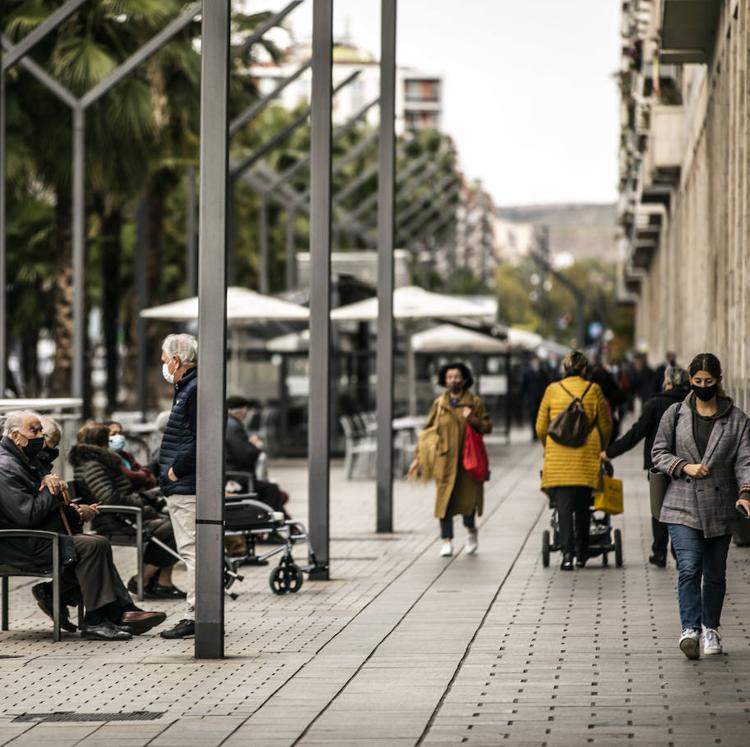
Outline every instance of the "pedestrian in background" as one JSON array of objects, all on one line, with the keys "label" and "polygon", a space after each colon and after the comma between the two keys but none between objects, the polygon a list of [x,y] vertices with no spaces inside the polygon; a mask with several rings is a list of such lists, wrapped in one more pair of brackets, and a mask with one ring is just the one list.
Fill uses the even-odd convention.
[{"label": "pedestrian in background", "polygon": [[[458,514],[463,515],[463,522],[468,531],[465,548],[466,554],[475,554],[478,548],[478,535],[475,516],[481,516],[483,508],[484,484],[474,479],[463,467],[464,442],[467,424],[480,434],[484,435],[492,432],[492,423],[481,399],[470,391],[474,379],[470,370],[464,363],[456,362],[443,365],[439,370],[438,383],[446,389],[433,403],[428,416],[426,428],[437,426],[438,442],[433,470],[437,489],[435,508],[435,516],[439,519],[442,543],[440,555],[445,558],[453,555],[453,517]],[[418,451],[408,473],[413,474],[419,470],[420,456]]]},{"label": "pedestrian in background", "polygon": [[[654,466],[651,454],[657,431],[663,415],[672,405],[683,401],[690,391],[688,372],[684,369],[676,367],[665,369],[663,390],[646,401],[640,417],[625,434],[608,446],[601,454],[602,459],[611,460],[634,448],[642,439],[644,443],[643,464],[647,473]],[[667,563],[667,552],[669,539],[667,525],[652,516],[652,553],[649,557],[649,563],[664,569]]]},{"label": "pedestrian in background", "polygon": [[655,372],[653,384],[654,388],[652,393],[656,394],[662,391],[665,373],[668,368],[673,368],[677,367],[677,356],[675,352],[671,351],[666,351],[665,362],[658,366]]},{"label": "pedestrian in background", "polygon": [[678,563],[678,599],[682,631],[678,646],[689,659],[699,659],[702,647],[704,655],[717,655],[723,652],[718,630],[726,588],[726,564],[733,526],[739,518],[737,507],[750,513],[750,420],[723,391],[721,364],[717,357],[708,352],[695,357],[688,368],[692,393],[683,402],[672,405],[662,418],[653,446],[652,457],[655,468],[672,477],[664,498],[660,520],[666,523]]},{"label": "pedestrian in background", "polygon": [[[582,352],[573,350],[563,358],[564,379],[548,386],[539,410],[536,426],[537,434],[544,447],[544,464],[542,474],[542,488],[549,496],[551,503],[557,507],[560,541],[563,555],[561,569],[566,571],[573,570],[574,555],[577,567],[583,567],[587,559],[590,520],[589,509],[593,500],[593,489],[598,487],[601,477],[600,452],[608,442],[612,429],[606,401],[599,386],[585,379],[589,362]],[[578,447],[565,446],[548,437],[549,427],[576,398],[580,399],[590,428],[584,444]]]},{"label": "pedestrian in background", "polygon": [[540,359],[536,356],[532,356],[526,369],[523,374],[521,385],[521,397],[525,414],[529,417],[531,425],[532,441],[537,441],[535,425],[539,408],[546,389],[549,383],[549,377],[541,365]]}]

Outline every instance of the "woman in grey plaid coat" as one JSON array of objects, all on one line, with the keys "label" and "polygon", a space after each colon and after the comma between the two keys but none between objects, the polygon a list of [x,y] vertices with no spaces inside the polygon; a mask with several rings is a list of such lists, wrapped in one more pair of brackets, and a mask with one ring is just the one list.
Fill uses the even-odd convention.
[{"label": "woman in grey plaid coat", "polygon": [[704,655],[721,654],[722,648],[718,631],[726,587],[726,563],[733,525],[740,517],[737,508],[750,509],[750,419],[724,393],[721,387],[722,374],[720,362],[714,355],[706,353],[695,357],[689,367],[691,392],[682,402],[672,405],[663,415],[652,449],[653,467],[673,477],[666,493],[660,518],[668,527],[678,565],[678,597],[682,630],[679,646],[689,659],[699,659],[702,645]]}]

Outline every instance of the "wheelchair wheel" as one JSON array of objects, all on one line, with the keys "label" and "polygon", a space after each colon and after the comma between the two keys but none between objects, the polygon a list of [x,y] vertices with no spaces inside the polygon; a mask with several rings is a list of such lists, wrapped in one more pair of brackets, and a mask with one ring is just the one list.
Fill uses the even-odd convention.
[{"label": "wheelchair wheel", "polygon": [[269,585],[274,594],[281,595],[288,593],[295,593],[301,588],[303,581],[303,575],[301,569],[293,563],[284,563],[274,568],[271,573],[269,579]]},{"label": "wheelchair wheel", "polygon": [[622,567],[623,563],[622,541],[621,530],[616,528],[614,531],[615,559],[616,567]]},{"label": "wheelchair wheel", "polygon": [[548,530],[544,530],[542,536],[542,561],[544,568],[549,567],[550,563],[550,533]]}]

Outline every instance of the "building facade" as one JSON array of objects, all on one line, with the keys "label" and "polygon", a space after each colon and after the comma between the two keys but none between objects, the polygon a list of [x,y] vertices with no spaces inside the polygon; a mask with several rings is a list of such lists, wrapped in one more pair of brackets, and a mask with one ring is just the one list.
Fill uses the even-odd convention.
[{"label": "building facade", "polygon": [[[333,53],[333,83],[336,87],[353,73],[358,72],[358,77],[334,96],[332,117],[337,124],[345,123],[378,98],[380,91],[379,62],[370,54],[350,44],[339,43],[335,45]],[[441,129],[443,104],[443,82],[440,74],[399,66],[397,70],[396,105],[396,129],[400,133],[410,129]],[[255,78],[262,94],[268,94],[284,80],[292,76],[312,55],[311,47],[306,44],[296,44],[286,49],[282,62],[264,61],[251,66],[250,73]],[[275,101],[289,110],[310,98],[311,72],[308,68],[304,73],[286,87]],[[378,106],[372,106],[364,118],[374,126],[378,125]]]},{"label": "building facade", "polygon": [[622,281],[636,302],[636,334],[639,346],[648,351],[652,361],[661,359],[667,349],[674,349],[684,365],[698,352],[715,352],[723,362],[727,387],[742,408],[750,405],[748,338],[750,331],[748,232],[750,224],[750,189],[748,182],[750,143],[748,50],[750,46],[750,0],[697,0],[687,3],[676,0],[630,0],[623,5],[623,67],[620,74],[623,114],[619,219],[624,270]]}]

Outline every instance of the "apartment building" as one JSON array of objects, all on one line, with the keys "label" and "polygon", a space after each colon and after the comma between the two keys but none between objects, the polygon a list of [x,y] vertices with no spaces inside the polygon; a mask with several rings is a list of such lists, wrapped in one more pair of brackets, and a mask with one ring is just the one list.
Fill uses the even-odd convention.
[{"label": "apartment building", "polygon": [[[340,90],[334,98],[332,115],[335,123],[342,124],[355,116],[378,98],[380,89],[379,62],[369,53],[349,43],[337,43],[333,51],[333,82],[336,87],[355,72],[359,73],[356,79]],[[439,74],[401,66],[397,68],[396,111],[396,129],[400,133],[410,129],[441,128],[443,105],[443,79]],[[311,57],[310,44],[294,44],[286,50],[281,62],[265,61],[251,66],[250,73],[257,80],[261,94],[268,94],[281,83],[295,74]],[[291,108],[310,98],[311,72],[308,68],[282,91],[276,100],[284,107]],[[378,106],[372,106],[363,117],[372,125],[378,124]]]},{"label": "apartment building", "polygon": [[629,0],[623,3],[623,65],[620,75],[623,108],[619,218],[624,269],[623,282],[636,301],[636,334],[640,345],[647,349],[652,359],[660,359],[667,348],[677,350],[680,361],[687,362],[696,352],[712,351],[723,360],[728,388],[742,407],[750,405],[749,349],[750,327],[748,232],[750,221],[750,195],[747,154],[750,150],[750,124],[747,92],[750,81],[746,55],[750,45],[750,0],[653,0]]}]

